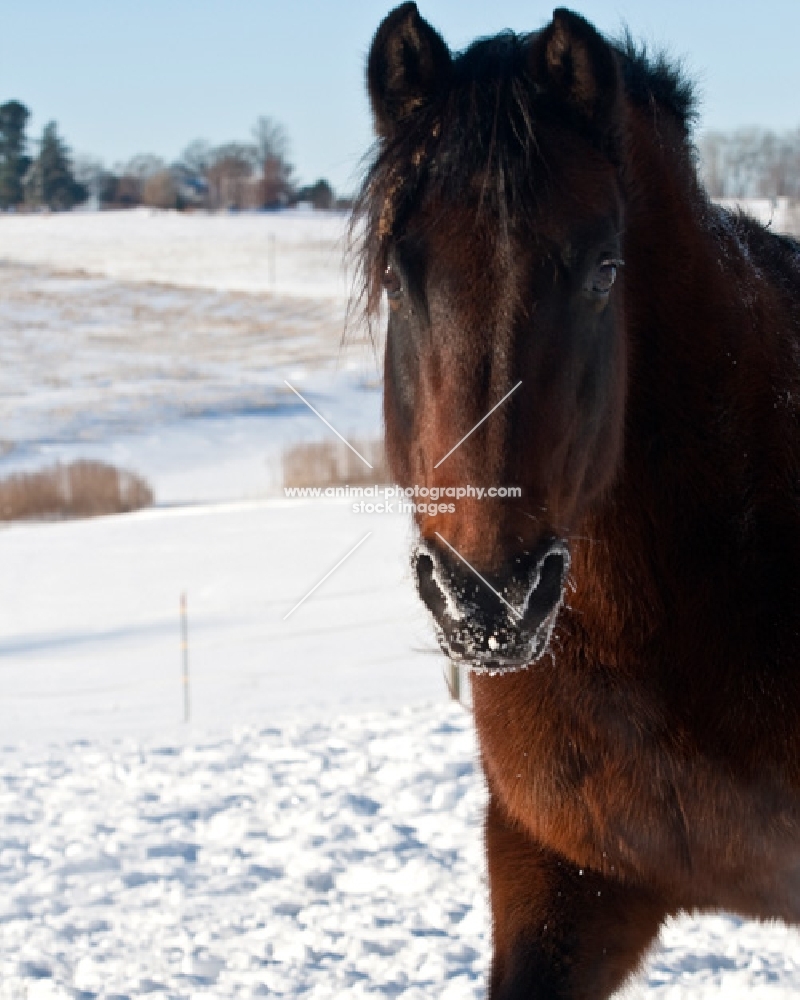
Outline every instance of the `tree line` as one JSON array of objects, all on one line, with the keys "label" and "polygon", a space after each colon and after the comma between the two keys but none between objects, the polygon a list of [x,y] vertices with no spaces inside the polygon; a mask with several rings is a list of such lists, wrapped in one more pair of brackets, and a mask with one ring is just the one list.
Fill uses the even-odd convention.
[{"label": "tree line", "polygon": [[75,176],[68,149],[60,136],[55,121],[45,125],[39,143],[38,155],[34,158],[29,155],[26,128],[30,113],[26,107],[16,100],[0,104],[0,207],[6,209],[24,204],[49,206],[54,209],[68,209],[88,198],[88,191]]},{"label": "tree line", "polygon": [[141,155],[108,170],[101,161],[90,157],[73,157],[55,122],[48,123],[35,145],[37,155],[30,155],[31,144],[26,132],[30,111],[17,100],[0,104],[0,210],[38,209],[65,210],[91,199],[98,208],[127,208],[142,205],[167,209],[274,209],[308,201],[319,210],[347,206],[347,201],[337,200],[331,184],[323,178],[308,186],[297,183],[289,156],[289,139],[284,126],[267,117],[260,117],[252,130],[250,142],[232,142],[214,146],[200,139],[189,144],[177,161],[170,163],[156,156]]},{"label": "tree line", "polygon": [[729,131],[708,131],[699,137],[698,150],[702,177],[710,195],[719,198],[774,198],[782,196],[800,199],[800,128],[781,132],[753,126]]},{"label": "tree line", "polygon": [[[191,143],[173,164],[155,156],[141,155],[111,169],[91,157],[74,158],[54,122],[46,124],[31,156],[27,128],[31,112],[19,101],[10,101],[0,105],[0,209],[37,208],[64,210],[91,199],[97,207],[120,208],[147,205],[158,208],[253,209],[278,208],[306,201],[318,208],[347,207],[347,201],[337,200],[330,184],[324,178],[311,185],[299,185],[289,158],[289,140],[284,126],[267,117],[258,118],[249,141],[212,145],[199,139]],[[699,170],[710,195],[717,198],[800,197],[800,128],[781,133],[756,126],[727,131],[707,131],[697,139]]]}]

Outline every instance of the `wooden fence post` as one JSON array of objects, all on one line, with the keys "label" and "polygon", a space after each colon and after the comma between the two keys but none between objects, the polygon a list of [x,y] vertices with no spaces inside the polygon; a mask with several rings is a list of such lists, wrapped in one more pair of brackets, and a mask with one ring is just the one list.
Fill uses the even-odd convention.
[{"label": "wooden fence post", "polygon": [[184,701],[184,722],[188,723],[190,719],[189,663],[188,658],[188,626],[186,592],[182,592],[180,600],[181,634],[182,658],[182,677]]}]

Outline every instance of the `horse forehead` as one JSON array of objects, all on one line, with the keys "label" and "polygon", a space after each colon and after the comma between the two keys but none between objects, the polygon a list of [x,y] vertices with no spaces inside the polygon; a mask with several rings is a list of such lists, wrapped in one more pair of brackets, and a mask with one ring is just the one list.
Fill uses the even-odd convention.
[{"label": "horse forehead", "polygon": [[457,313],[469,308],[475,315],[494,311],[497,301],[523,281],[534,249],[525,233],[512,233],[493,220],[477,220],[468,210],[460,209],[447,221],[440,216],[440,223],[430,234],[427,244],[427,285],[429,294],[448,309]]}]

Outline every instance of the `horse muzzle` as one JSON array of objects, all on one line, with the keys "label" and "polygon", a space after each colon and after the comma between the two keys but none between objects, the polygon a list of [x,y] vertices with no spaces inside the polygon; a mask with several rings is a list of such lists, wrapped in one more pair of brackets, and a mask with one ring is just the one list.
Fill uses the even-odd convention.
[{"label": "horse muzzle", "polygon": [[562,600],[570,565],[569,549],[561,540],[550,540],[531,552],[521,552],[500,572],[480,575],[451,550],[423,540],[415,548],[412,559],[419,594],[433,617],[439,643],[445,654],[476,669],[502,670],[519,669],[536,661],[546,652]]}]

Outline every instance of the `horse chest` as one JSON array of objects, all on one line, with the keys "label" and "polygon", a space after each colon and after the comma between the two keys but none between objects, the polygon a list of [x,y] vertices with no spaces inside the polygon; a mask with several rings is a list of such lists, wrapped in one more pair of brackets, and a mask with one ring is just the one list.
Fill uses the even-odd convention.
[{"label": "horse chest", "polygon": [[723,764],[694,753],[678,753],[668,731],[647,725],[648,719],[633,706],[608,706],[601,712],[591,697],[559,699],[547,685],[540,683],[533,698],[530,678],[474,679],[475,710],[485,772],[491,792],[537,841],[577,864],[611,875],[661,884],[685,906],[719,906],[760,915],[800,919],[800,795],[779,777],[746,782]]}]

